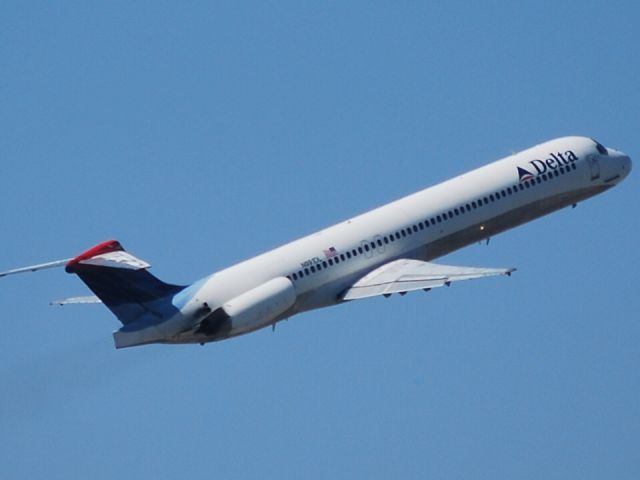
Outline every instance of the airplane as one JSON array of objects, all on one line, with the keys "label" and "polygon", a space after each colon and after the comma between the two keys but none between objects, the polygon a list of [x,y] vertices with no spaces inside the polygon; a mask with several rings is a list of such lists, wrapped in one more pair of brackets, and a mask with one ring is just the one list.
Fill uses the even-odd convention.
[{"label": "airplane", "polygon": [[55,302],[62,305],[76,303],[104,303],[123,325],[113,335],[116,348],[153,344],[203,344],[235,337],[269,326],[303,312],[364,298],[449,286],[452,282],[511,274],[514,268],[477,268],[436,264],[432,260],[562,208],[575,205],[616,185],[631,172],[631,158],[624,153],[604,146],[591,138],[572,136],[548,141],[377,208],[224,269],[185,286],[165,283],[148,272],[149,264],[126,251],[117,240],[107,240],[75,257],[2,272],[0,276],[64,266],[66,272],[78,275],[95,295],[71,298]]}]

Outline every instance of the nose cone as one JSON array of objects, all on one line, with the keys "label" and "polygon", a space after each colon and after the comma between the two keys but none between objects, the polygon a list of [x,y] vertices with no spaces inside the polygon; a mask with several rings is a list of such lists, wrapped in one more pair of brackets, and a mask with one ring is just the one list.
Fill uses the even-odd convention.
[{"label": "nose cone", "polygon": [[618,181],[620,181],[626,177],[630,172],[632,168],[632,162],[629,156],[623,152],[616,150],[612,149],[608,149],[609,153],[609,157],[613,162],[615,166],[615,171],[619,176]]},{"label": "nose cone", "polygon": [[623,178],[627,176],[631,171],[632,167],[632,162],[629,156],[628,155],[624,155],[622,159],[622,174]]},{"label": "nose cone", "polygon": [[632,163],[630,157],[622,152],[616,152],[617,156],[618,166],[621,179],[624,179],[630,172],[632,167]]}]

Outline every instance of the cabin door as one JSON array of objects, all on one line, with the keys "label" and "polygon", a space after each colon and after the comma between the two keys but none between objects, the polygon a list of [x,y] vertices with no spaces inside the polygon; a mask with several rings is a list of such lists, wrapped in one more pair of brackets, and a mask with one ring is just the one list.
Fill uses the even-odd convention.
[{"label": "cabin door", "polygon": [[589,164],[591,175],[591,180],[597,180],[600,176],[600,166],[598,157],[592,155],[587,158]]}]

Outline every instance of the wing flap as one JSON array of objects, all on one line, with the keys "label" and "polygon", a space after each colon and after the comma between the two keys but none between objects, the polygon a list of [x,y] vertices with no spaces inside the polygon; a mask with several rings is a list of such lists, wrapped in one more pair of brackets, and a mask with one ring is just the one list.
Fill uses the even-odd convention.
[{"label": "wing flap", "polygon": [[394,293],[405,293],[409,291],[441,287],[452,282],[501,275],[509,275],[516,269],[510,268],[480,268],[442,265],[410,259],[399,259],[381,266],[364,276],[348,289],[341,297],[345,300],[352,300],[381,295],[388,295]]}]

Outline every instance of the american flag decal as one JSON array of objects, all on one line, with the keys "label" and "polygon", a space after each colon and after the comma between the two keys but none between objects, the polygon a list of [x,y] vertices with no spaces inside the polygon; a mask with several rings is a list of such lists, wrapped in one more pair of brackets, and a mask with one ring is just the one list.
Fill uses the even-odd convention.
[{"label": "american flag decal", "polygon": [[331,247],[327,250],[323,250],[326,260],[327,259],[331,258],[337,255],[338,254],[335,248],[333,247]]}]

